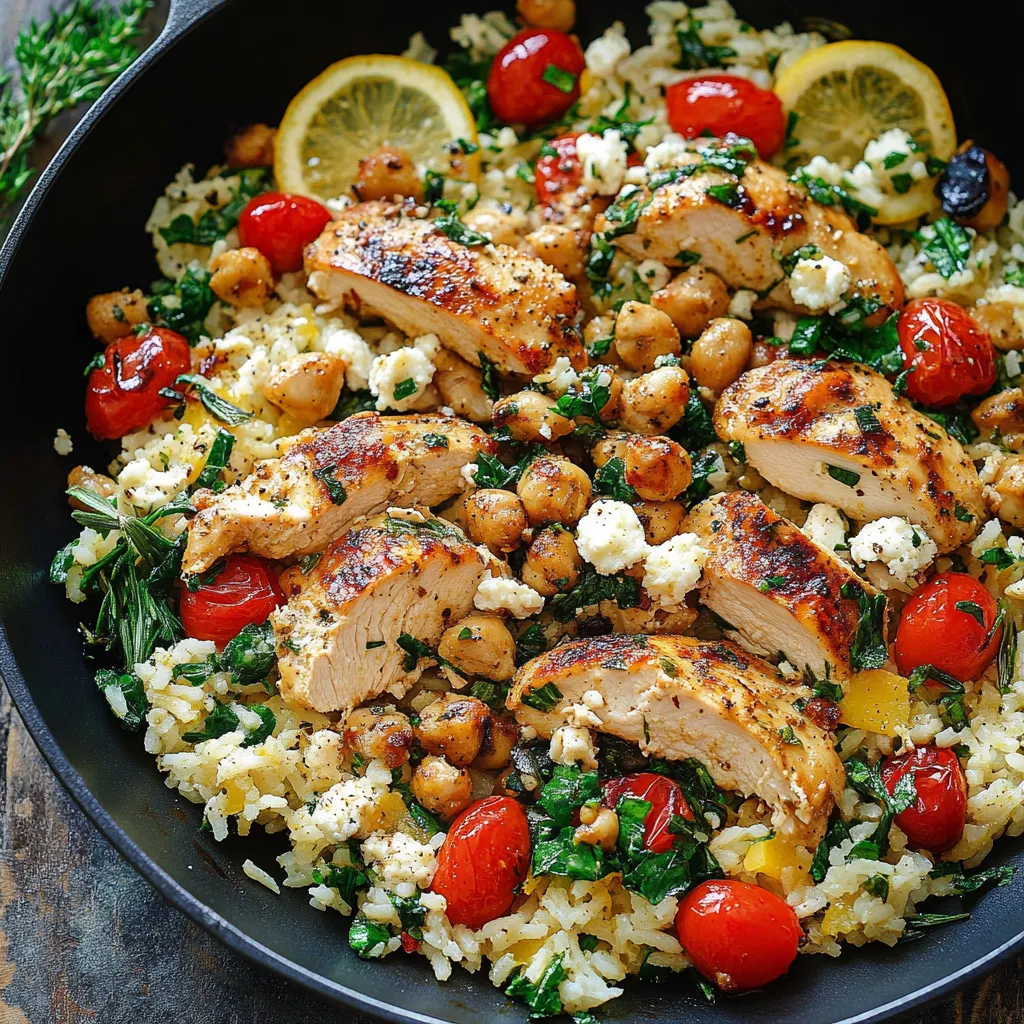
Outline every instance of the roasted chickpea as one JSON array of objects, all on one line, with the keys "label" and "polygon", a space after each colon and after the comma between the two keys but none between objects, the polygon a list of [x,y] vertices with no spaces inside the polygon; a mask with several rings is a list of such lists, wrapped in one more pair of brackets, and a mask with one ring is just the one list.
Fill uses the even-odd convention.
[{"label": "roasted chickpea", "polygon": [[445,757],[457,766],[467,766],[478,756],[487,729],[489,729],[490,710],[482,701],[474,697],[444,694],[420,711],[420,721],[415,727],[415,736],[427,752]]},{"label": "roasted chickpea", "polygon": [[620,415],[621,424],[629,432],[648,435],[660,434],[674,425],[683,417],[689,397],[689,385],[687,373],[680,367],[662,367],[624,383],[623,388]]},{"label": "roasted chickpea", "polygon": [[383,706],[370,706],[354,710],[346,718],[343,731],[344,743],[347,751],[354,751],[366,760],[381,759],[392,769],[407,763],[413,742],[413,733],[409,718],[401,713]]},{"label": "roasted chickpea", "polygon": [[668,501],[675,498],[687,488],[693,475],[689,454],[682,446],[668,438],[659,436],[631,435],[625,443],[625,481],[634,488],[640,498],[649,501]]},{"label": "roasted chickpea", "polygon": [[586,233],[579,229],[574,229],[566,225],[548,222],[528,234],[525,239],[534,256],[556,269],[567,278],[576,279],[582,277],[587,250]]},{"label": "roasted chickpea", "polygon": [[237,169],[246,168],[269,167],[274,164],[274,142],[277,130],[265,124],[257,123],[248,126],[234,135],[225,145],[225,158],[229,167]]},{"label": "roasted chickpea", "polygon": [[584,470],[566,458],[558,456],[542,456],[533,460],[522,474],[517,486],[517,492],[531,524],[538,525],[548,522],[556,522],[568,525],[575,524],[584,513],[591,497],[591,482]]},{"label": "roasted chickpea", "polygon": [[614,338],[615,326],[615,317],[607,315],[600,315],[593,318],[586,323],[583,330],[583,338],[589,352],[595,344],[599,344],[607,351],[610,347]]},{"label": "roasted chickpea", "polygon": [[522,502],[512,491],[485,488],[469,492],[463,500],[460,518],[465,525],[466,533],[475,543],[484,544],[495,554],[507,553],[519,546],[522,534],[529,524]]},{"label": "roasted chickpea", "polygon": [[210,261],[209,266],[212,273],[209,284],[214,293],[224,301],[238,307],[259,307],[266,303],[273,288],[273,273],[269,260],[257,249],[252,247],[224,250]]},{"label": "roasted chickpea", "polygon": [[1003,300],[989,303],[979,303],[970,310],[972,316],[981,328],[988,332],[994,347],[1003,352],[1024,348],[1024,333],[1015,316],[1016,306]]},{"label": "roasted chickpea", "polygon": [[637,371],[651,371],[658,356],[679,354],[681,350],[679,333],[669,316],[654,306],[630,300],[622,305],[615,322],[614,347],[624,366]]},{"label": "roasted chickpea", "polygon": [[86,307],[86,318],[89,329],[95,338],[107,344],[132,333],[133,326],[147,321],[149,317],[144,295],[139,289],[97,294],[90,299]]},{"label": "roasted chickpea", "polygon": [[358,177],[352,187],[360,200],[390,199],[396,195],[422,200],[423,194],[423,185],[416,173],[413,161],[408,153],[401,148],[383,145],[359,161]]},{"label": "roasted chickpea", "polygon": [[619,832],[619,818],[613,810],[585,803],[580,809],[580,825],[574,830],[573,841],[576,846],[582,843],[599,846],[607,852],[615,848]]},{"label": "roasted chickpea", "polygon": [[614,458],[625,459],[626,441],[630,435],[623,432],[615,431],[609,433],[595,444],[590,453],[595,466],[599,468]]},{"label": "roasted chickpea", "polygon": [[642,501],[634,504],[634,509],[644,528],[646,542],[652,546],[663,543],[682,532],[687,513],[685,505],[678,501],[660,501],[656,502]]},{"label": "roasted chickpea", "polygon": [[527,26],[541,28],[548,28],[567,33],[573,28],[576,13],[574,0],[517,0],[516,8],[519,15]]},{"label": "roasted chickpea", "polygon": [[763,341],[757,341],[752,344],[751,354],[744,369],[750,370],[767,365],[781,358],[788,358],[788,345],[773,345]]},{"label": "roasted chickpea", "polygon": [[416,799],[428,812],[450,821],[472,802],[472,780],[468,771],[451,764],[442,757],[428,755],[417,766],[412,777],[411,788]]},{"label": "roasted chickpea", "polygon": [[263,386],[263,393],[267,400],[302,423],[313,423],[325,417],[334,409],[344,384],[346,365],[342,358],[323,352],[306,352],[291,357],[272,371]]},{"label": "roasted chickpea", "polygon": [[496,616],[472,613],[445,631],[439,643],[438,653],[461,671],[472,676],[481,676],[492,680],[501,681],[511,678],[515,671],[515,641],[502,620]]},{"label": "roasted chickpea", "polygon": [[578,580],[582,560],[572,533],[559,525],[554,525],[537,532],[527,551],[522,570],[522,581],[546,597],[572,588]]},{"label": "roasted chickpea", "polygon": [[494,405],[492,420],[495,426],[507,429],[516,441],[533,443],[549,443],[572,432],[575,428],[574,420],[556,411],[556,400],[539,392],[526,390],[501,399]]},{"label": "roasted chickpea", "polygon": [[699,336],[713,319],[721,316],[728,310],[730,298],[727,286],[717,275],[698,266],[690,268],[673,278],[666,287],[653,293],[650,304],[668,315],[682,336],[692,338]]},{"label": "roasted chickpea", "polygon": [[463,220],[466,225],[489,238],[495,244],[503,244],[515,247],[520,243],[520,231],[524,222],[521,217],[491,208],[476,207],[465,214]]},{"label": "roasted chickpea", "polygon": [[512,720],[500,717],[492,714],[489,732],[486,734],[479,753],[472,766],[476,770],[495,770],[504,769],[509,763],[511,754],[519,739],[519,726]]},{"label": "roasted chickpea", "polygon": [[[96,472],[84,464],[73,468],[68,474],[67,483],[68,488],[77,487],[90,491],[103,498],[108,498],[117,493],[117,483],[110,477]],[[74,498],[69,498],[69,505],[74,509],[82,511],[89,511],[87,507]]]},{"label": "roasted chickpea", "polygon": [[442,347],[433,359],[436,369],[432,382],[444,403],[458,415],[479,423],[490,423],[493,410],[493,402],[483,389],[481,371],[447,349]]},{"label": "roasted chickpea", "polygon": [[736,318],[719,318],[714,320],[693,344],[689,358],[689,367],[699,385],[720,393],[743,373],[752,352],[752,335],[746,324]]},{"label": "roasted chickpea", "polygon": [[1018,452],[1024,445],[1024,390],[1018,387],[1005,390],[982,401],[971,414],[974,422],[985,437],[990,438],[997,433],[1002,444]]}]

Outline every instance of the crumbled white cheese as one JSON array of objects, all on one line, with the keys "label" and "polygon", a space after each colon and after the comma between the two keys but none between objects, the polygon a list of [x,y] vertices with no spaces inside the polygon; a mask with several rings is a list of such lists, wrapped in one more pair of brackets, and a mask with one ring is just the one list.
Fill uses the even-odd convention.
[{"label": "crumbled white cheese", "polygon": [[403,347],[374,359],[369,372],[369,390],[377,399],[376,407],[379,412],[389,408],[402,411],[413,407],[431,382],[436,369],[432,359],[439,352],[439,344],[436,335],[427,335],[416,339],[412,346]]},{"label": "crumbled white cheese", "polygon": [[782,660],[778,666],[778,670],[781,675],[786,678],[792,678],[798,676],[799,674],[796,667],[786,660]]},{"label": "crumbled white cheese", "polygon": [[585,703],[570,704],[564,711],[566,724],[582,728],[599,727],[602,723],[602,719],[596,714],[594,710]]},{"label": "crumbled white cheese", "polygon": [[641,281],[653,292],[657,291],[667,286],[671,278],[671,272],[665,264],[657,260],[651,259],[645,259],[637,265],[634,272],[637,278]]},{"label": "crumbled white cheese", "polygon": [[584,692],[582,696],[582,701],[585,706],[592,709],[596,709],[604,706],[605,702],[603,695],[600,691],[592,689]]},{"label": "crumbled white cheese", "polygon": [[658,144],[650,147],[647,151],[644,163],[645,169],[650,173],[673,168],[689,162],[693,162],[693,153],[682,136],[669,133]]},{"label": "crumbled white cheese", "polygon": [[885,564],[891,576],[903,583],[928,566],[937,554],[937,545],[921,528],[900,517],[885,517],[864,525],[857,535],[850,540],[850,555],[857,564],[864,565],[874,561],[881,561]]},{"label": "crumbled white cheese", "polygon": [[647,555],[649,548],[645,539],[644,528],[632,506],[622,501],[602,499],[593,503],[579,523],[577,529],[577,546],[581,556],[601,574],[613,574],[635,564]]},{"label": "crumbled white cheese", "polygon": [[471,487],[476,487],[475,477],[479,467],[475,462],[464,464],[460,470],[460,475],[467,484]]},{"label": "crumbled white cheese", "polygon": [[603,35],[593,40],[587,47],[585,53],[586,66],[595,77],[606,78],[613,75],[618,64],[630,54],[631,50],[630,44],[624,33],[624,28],[621,22],[616,22],[603,33]]},{"label": "crumbled white cheese", "polygon": [[310,735],[303,753],[303,762],[311,780],[327,780],[333,782],[341,781],[341,764],[343,756],[343,739],[341,734],[331,729],[321,729]]},{"label": "crumbled white cheese", "polygon": [[802,529],[809,538],[820,546],[833,553],[847,550],[846,528],[842,513],[835,507],[826,503],[817,503],[810,509]]},{"label": "crumbled white cheese", "polygon": [[347,328],[342,328],[325,334],[321,343],[323,351],[341,358],[346,364],[345,378],[347,387],[352,390],[367,389],[374,356],[369,344],[355,331]]},{"label": "crumbled white cheese", "polygon": [[123,510],[134,509],[138,511],[147,511],[164,504],[181,491],[188,481],[190,467],[186,465],[173,465],[164,471],[156,470],[146,459],[140,458],[129,462],[117,477],[120,490],[118,501],[119,508]]},{"label": "crumbled white cheese", "polygon": [[424,889],[428,888],[437,869],[437,862],[433,848],[402,832],[397,832],[390,835],[375,833],[361,844],[362,857],[367,866],[373,869],[379,885],[403,897],[414,896],[417,888]]},{"label": "crumbled white cheese", "polygon": [[1003,537],[1001,523],[998,518],[993,518],[986,522],[970,545],[971,554],[978,559],[984,551],[998,544]]},{"label": "crumbled white cheese", "polygon": [[814,312],[825,310],[840,301],[852,280],[849,268],[842,262],[825,255],[811,259],[800,259],[793,270],[790,279],[790,290],[794,302]]},{"label": "crumbled white cheese", "polygon": [[[923,180],[929,176],[927,166],[927,154],[915,144],[912,137],[904,129],[892,128],[868,143],[865,148],[863,162],[872,169],[876,182],[885,189],[891,189],[898,192],[893,179],[897,179],[903,192],[908,191],[904,184],[907,175],[911,183]],[[903,181],[899,183],[899,176],[904,176]]]},{"label": "crumbled white cheese", "polygon": [[682,604],[686,596],[698,583],[709,553],[699,542],[697,535],[692,533],[682,533],[651,549],[644,563],[643,588],[661,607],[670,607]]},{"label": "crumbled white cheese", "polygon": [[547,370],[533,378],[535,383],[546,385],[549,391],[554,394],[561,395],[571,388],[579,385],[580,379],[578,374],[567,357],[559,356],[551,367]]},{"label": "crumbled white cheese", "polygon": [[484,611],[494,611],[507,610],[517,619],[525,618],[540,612],[544,604],[544,597],[527,585],[515,579],[504,577],[494,577],[488,571],[478,587],[474,600],[475,608]]},{"label": "crumbled white cheese", "polygon": [[758,298],[757,292],[747,289],[738,289],[731,298],[728,310],[729,315],[746,320],[752,319],[754,313],[753,307]]},{"label": "crumbled white cheese", "polygon": [[68,432],[63,428],[58,428],[53,444],[54,449],[58,455],[64,456],[71,455],[73,448],[73,442]]},{"label": "crumbled white cheese", "polygon": [[345,780],[331,787],[320,798],[310,816],[313,824],[333,843],[343,842],[367,829],[368,824],[376,817],[375,810],[379,795],[378,788],[370,779],[365,777]]},{"label": "crumbled white cheese", "polygon": [[628,151],[619,129],[608,129],[601,136],[585,132],[576,139],[576,150],[582,169],[581,183],[584,189],[599,195],[615,195],[622,187],[627,166]]},{"label": "crumbled white cheese", "polygon": [[584,768],[590,769],[597,767],[596,754],[591,733],[587,729],[566,725],[554,730],[551,737],[549,752],[552,760],[557,764],[570,765],[580,762]]}]

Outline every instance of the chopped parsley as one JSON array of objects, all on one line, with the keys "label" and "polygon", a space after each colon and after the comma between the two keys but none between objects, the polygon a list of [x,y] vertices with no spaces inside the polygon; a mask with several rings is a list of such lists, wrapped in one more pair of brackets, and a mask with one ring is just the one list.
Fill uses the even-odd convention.
[{"label": "chopped parsley", "polygon": [[680,24],[676,26],[675,34],[680,51],[680,60],[675,66],[683,70],[700,70],[713,67],[724,67],[726,60],[737,57],[737,53],[732,47],[707,45],[701,38],[700,33],[703,23],[690,14],[685,25]]},{"label": "chopped parsley", "polygon": [[971,250],[971,240],[966,230],[948,217],[943,217],[932,225],[935,237],[923,241],[923,250],[941,276],[947,280],[957,273],[965,270]]},{"label": "chopped parsley", "polygon": [[578,76],[553,64],[548,64],[542,74],[542,80],[566,94],[572,93],[577,86]]},{"label": "chopped parsley", "polygon": [[623,459],[616,457],[611,459],[596,471],[593,478],[594,493],[600,496],[616,499],[634,505],[639,499],[636,491],[625,479],[625,464]]},{"label": "chopped parsley", "polygon": [[856,486],[860,479],[860,474],[853,471],[832,465],[827,465],[827,471],[829,476],[839,482],[852,488]]},{"label": "chopped parsley", "polygon": [[332,503],[336,505],[344,504],[347,499],[347,493],[343,485],[336,477],[338,466],[332,463],[312,472],[312,476],[323,484]]}]

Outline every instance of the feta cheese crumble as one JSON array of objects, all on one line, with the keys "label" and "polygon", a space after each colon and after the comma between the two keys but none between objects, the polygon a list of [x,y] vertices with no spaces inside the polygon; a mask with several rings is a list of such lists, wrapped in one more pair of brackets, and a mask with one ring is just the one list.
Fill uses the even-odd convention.
[{"label": "feta cheese crumble", "polygon": [[581,556],[601,574],[611,575],[633,565],[645,557],[650,549],[645,540],[644,528],[632,506],[622,501],[602,499],[593,503],[579,522],[577,529],[577,546]]},{"label": "feta cheese crumble", "polygon": [[753,318],[753,307],[758,298],[757,292],[747,289],[738,289],[731,298],[728,309],[729,315],[745,320]]},{"label": "feta cheese crumble", "polygon": [[482,611],[499,611],[506,610],[519,619],[528,617],[541,611],[544,605],[544,597],[527,585],[514,579],[503,577],[493,577],[489,570],[478,587],[474,600],[475,607]]},{"label": "feta cheese crumble", "polygon": [[354,330],[342,328],[325,335],[322,341],[322,351],[340,358],[346,363],[345,381],[349,390],[360,390],[368,387],[371,370],[374,360],[374,355],[368,343]]},{"label": "feta cheese crumble", "polygon": [[820,546],[831,552],[846,551],[848,547],[846,539],[846,526],[841,512],[835,507],[826,503],[817,503],[810,509],[802,529],[809,538]]},{"label": "feta cheese crumble", "polygon": [[554,730],[551,737],[549,752],[551,759],[558,764],[571,765],[578,762],[585,768],[590,769],[597,767],[596,752],[591,734],[588,729],[567,725]]},{"label": "feta cheese crumble", "polygon": [[677,606],[683,603],[685,597],[698,583],[709,553],[699,542],[697,535],[692,533],[682,533],[661,544],[651,548],[644,564],[643,586],[652,599],[663,607]]},{"label": "feta cheese crumble", "polygon": [[627,147],[618,129],[608,129],[601,135],[585,133],[577,137],[576,148],[577,155],[582,167],[582,188],[599,195],[615,195],[622,187],[627,166]]},{"label": "feta cheese crumble", "polygon": [[549,391],[554,394],[562,395],[572,387],[579,386],[580,378],[567,357],[559,356],[551,367],[547,370],[533,378],[534,383],[546,385]]},{"label": "feta cheese crumble", "polygon": [[413,408],[432,380],[436,369],[432,359],[437,356],[440,346],[436,335],[431,334],[417,338],[412,345],[400,348],[387,354],[377,356],[370,367],[368,384],[371,394],[377,398],[376,408],[379,412],[388,408],[403,411]]},{"label": "feta cheese crumble", "polygon": [[364,862],[375,872],[378,884],[402,897],[414,896],[417,888],[426,889],[430,884],[437,868],[437,862],[433,848],[402,832],[389,835],[376,833],[362,843],[361,850]]},{"label": "feta cheese crumble", "polygon": [[818,312],[829,308],[841,300],[851,282],[851,274],[849,268],[842,262],[825,255],[812,259],[800,259],[795,266],[790,277],[790,290],[794,302],[807,307],[811,312]]},{"label": "feta cheese crumble", "polygon": [[69,433],[63,428],[58,428],[53,443],[54,450],[59,455],[66,456],[71,454],[73,449],[73,443]]},{"label": "feta cheese crumble", "polygon": [[368,777],[348,779],[333,786],[323,794],[311,814],[311,822],[322,832],[329,842],[336,843],[344,842],[362,831],[366,830],[367,824],[376,818],[375,810],[379,795],[378,788]]},{"label": "feta cheese crumble", "polygon": [[890,575],[900,582],[905,583],[932,562],[937,553],[937,545],[921,528],[900,517],[885,517],[866,524],[850,542],[850,555],[859,566],[879,560],[886,565]]},{"label": "feta cheese crumble", "polygon": [[613,75],[618,64],[630,54],[631,50],[630,44],[624,33],[624,28],[621,22],[615,22],[603,35],[593,40],[587,47],[585,53],[586,66],[596,78],[607,78]]}]

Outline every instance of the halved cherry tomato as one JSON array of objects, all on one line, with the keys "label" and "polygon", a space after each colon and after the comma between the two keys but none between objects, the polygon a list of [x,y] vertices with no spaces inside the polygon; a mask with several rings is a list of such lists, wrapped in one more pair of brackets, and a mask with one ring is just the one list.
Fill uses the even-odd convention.
[{"label": "halved cherry tomato", "polygon": [[243,247],[255,247],[269,260],[276,274],[300,270],[303,264],[303,251],[306,245],[313,241],[331,219],[331,212],[320,203],[307,197],[285,193],[265,193],[250,200],[240,216],[238,224],[239,238]]},{"label": "halved cherry tomato", "polygon": [[694,817],[679,785],[668,777],[648,772],[639,772],[604,783],[602,803],[607,807],[614,810],[621,796],[633,797],[650,802],[652,806],[644,819],[645,844],[652,852],[661,853],[671,849],[674,837],[668,830],[673,815],[679,815],[691,821]]},{"label": "halved cherry tomato", "polygon": [[535,166],[535,189],[540,204],[548,203],[565,193],[576,190],[582,182],[582,164],[577,155],[576,142],[580,133],[574,133],[553,138],[548,144],[556,152],[541,155],[537,160]]},{"label": "halved cherry tomato", "polygon": [[909,773],[913,775],[917,796],[916,804],[895,816],[895,822],[907,836],[911,844],[939,854],[957,844],[963,833],[966,817],[967,788],[963,770],[953,749],[924,746],[899,756],[886,759],[881,768],[882,781],[891,795],[899,780]]},{"label": "halved cherry tomato", "polygon": [[85,410],[89,431],[98,439],[115,439],[145,427],[173,402],[160,394],[160,389],[171,387],[178,375],[189,372],[191,365],[189,344],[184,337],[166,328],[150,327],[138,336],[131,333],[109,344],[105,349],[103,366],[92,369],[87,384]]},{"label": "halved cherry tomato", "polygon": [[518,33],[495,56],[488,76],[487,91],[491,109],[499,120],[512,124],[537,125],[557,119],[565,113],[580,96],[579,77],[585,68],[585,58],[579,44],[567,34],[551,29],[528,28]]},{"label": "halved cherry tomato", "polygon": [[683,899],[677,912],[676,927],[678,938],[697,970],[725,991],[734,991],[761,987],[786,973],[797,954],[797,947],[803,933],[794,910],[778,896],[756,885],[732,880],[710,880],[700,884]]},{"label": "halved cherry tomato", "polygon": [[915,591],[903,610],[897,631],[895,645],[895,660],[901,675],[908,675],[920,665],[932,665],[962,682],[976,680],[997,654],[1001,636],[1001,628],[993,630],[998,611],[995,599],[977,579],[965,573],[946,572],[935,576]]},{"label": "halved cherry tomato", "polygon": [[909,369],[906,393],[912,400],[934,407],[949,405],[966,395],[984,394],[995,383],[997,372],[994,350],[988,333],[959,305],[951,301],[937,298],[923,298],[910,301],[900,313],[897,326],[905,369]]},{"label": "halved cherry tomato", "polygon": [[264,560],[252,555],[231,555],[225,561],[224,566],[211,581],[202,583],[196,591],[182,589],[179,613],[187,636],[198,639],[213,641],[222,648],[247,625],[263,623],[273,610],[285,602],[275,574]]},{"label": "halved cherry tomato", "polygon": [[751,139],[761,157],[767,159],[780,149],[784,140],[786,121],[781,102],[772,91],[760,88],[746,79],[729,75],[708,75],[684,80],[668,87],[665,92],[668,120],[673,130],[687,138],[694,138],[706,133],[720,138],[730,133]]},{"label": "halved cherry tomato", "polygon": [[526,879],[531,853],[529,830],[526,816],[520,804],[510,797],[492,796],[477,801],[455,818],[437,855],[438,865],[431,887],[432,891],[443,895],[447,902],[447,915],[452,924],[462,924],[475,929],[507,913],[515,897],[515,889]]}]

